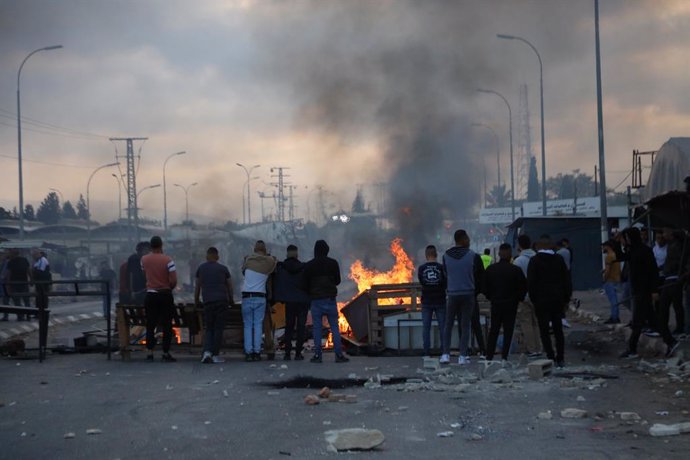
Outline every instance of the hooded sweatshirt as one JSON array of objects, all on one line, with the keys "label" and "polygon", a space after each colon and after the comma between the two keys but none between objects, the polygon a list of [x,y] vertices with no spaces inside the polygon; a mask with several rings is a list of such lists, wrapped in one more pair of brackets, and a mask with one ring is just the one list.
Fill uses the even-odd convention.
[{"label": "hooded sweatshirt", "polygon": [[334,299],[337,295],[337,287],[341,281],[340,269],[338,262],[334,259],[328,257],[329,247],[324,240],[319,240],[315,243],[314,250],[314,258],[305,265],[303,276],[303,282],[302,286],[312,300],[329,298]]},{"label": "hooded sweatshirt", "polygon": [[279,302],[302,303],[309,303],[309,298],[306,292],[301,289],[303,275],[305,264],[296,257],[288,257],[283,262],[279,262],[277,266],[273,281],[273,296],[274,300]]},{"label": "hooded sweatshirt", "polygon": [[523,271],[523,275],[527,278],[527,269],[531,258],[536,255],[535,251],[531,249],[523,249],[520,254],[513,262],[513,264],[519,267]]},{"label": "hooded sweatshirt", "polygon": [[447,250],[443,256],[443,264],[447,277],[447,291],[448,295],[476,295],[480,293],[483,282],[484,269],[483,264],[480,256],[468,248],[456,246]]},{"label": "hooded sweatshirt", "polygon": [[244,275],[244,280],[242,288],[242,292],[251,293],[261,293],[266,294],[266,285],[268,277],[275,269],[277,261],[274,257],[254,252],[252,255],[246,257],[242,266],[242,271]]}]

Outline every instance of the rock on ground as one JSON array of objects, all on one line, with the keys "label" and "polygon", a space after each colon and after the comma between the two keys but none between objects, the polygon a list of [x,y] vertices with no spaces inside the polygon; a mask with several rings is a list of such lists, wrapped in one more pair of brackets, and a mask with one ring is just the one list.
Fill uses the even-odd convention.
[{"label": "rock on ground", "polygon": [[357,450],[370,450],[379,446],[384,442],[385,438],[381,431],[373,429],[349,428],[350,429],[332,430],[326,431],[324,434],[326,442],[338,451]]}]

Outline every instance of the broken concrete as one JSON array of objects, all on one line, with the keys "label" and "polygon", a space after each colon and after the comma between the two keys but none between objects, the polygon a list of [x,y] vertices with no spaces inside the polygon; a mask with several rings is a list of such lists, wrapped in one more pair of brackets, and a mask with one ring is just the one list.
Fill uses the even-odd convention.
[{"label": "broken concrete", "polygon": [[588,415],[587,411],[585,410],[574,408],[567,408],[562,410],[561,410],[560,414],[562,418],[586,418]]},{"label": "broken concrete", "polygon": [[352,428],[337,430],[329,430],[324,433],[325,439],[328,444],[338,451],[359,450],[371,450],[381,445],[385,441],[385,437],[381,431],[373,429]]}]

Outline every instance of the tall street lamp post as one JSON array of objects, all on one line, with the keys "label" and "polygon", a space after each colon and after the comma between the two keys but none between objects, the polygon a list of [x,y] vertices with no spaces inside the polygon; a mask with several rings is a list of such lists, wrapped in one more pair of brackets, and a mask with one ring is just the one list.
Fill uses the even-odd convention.
[{"label": "tall street lamp post", "polygon": [[[251,198],[250,187],[250,178],[251,172],[255,169],[260,167],[260,165],[254,165],[248,168],[240,163],[236,163],[236,165],[242,168],[246,174],[247,178],[247,193],[246,197],[247,202],[246,209],[246,218],[245,223],[251,224],[251,203],[250,196]],[[243,218],[245,217],[243,214]]]},{"label": "tall street lamp post", "polygon": [[[501,190],[501,185],[500,162],[500,147],[499,140],[498,136],[495,131],[491,126],[485,124],[479,123],[474,123],[470,126],[484,128],[490,131],[493,136],[495,142],[496,148],[497,170],[497,178],[498,186],[497,191],[502,193]],[[497,204],[500,205],[503,200],[502,196],[497,198]]]},{"label": "tall street lamp post", "polygon": [[510,170],[511,192],[511,209],[512,219],[514,222],[516,217],[515,210],[515,194],[514,173],[513,150],[512,127],[512,111],[510,105],[507,100],[503,95],[496,91],[483,89],[477,89],[477,91],[482,93],[493,94],[499,97],[503,100],[506,105],[508,109],[509,123],[509,132],[510,154]]},{"label": "tall street lamp post", "polygon": [[600,193],[600,227],[602,244],[608,239],[608,229],[607,204],[606,187],[605,164],[604,134],[603,121],[602,95],[601,72],[600,42],[599,29],[599,1],[595,0],[595,30],[596,62],[597,101],[598,135],[599,170]]},{"label": "tall street lamp post", "polygon": [[187,226],[189,223],[189,206],[188,193],[190,188],[194,186],[198,185],[198,182],[195,182],[185,187],[179,184],[172,184],[175,186],[180,188],[184,191],[185,195],[186,209],[186,219],[185,219]]},{"label": "tall street lamp post", "polygon": [[501,39],[512,40],[518,40],[528,45],[536,54],[539,62],[540,70],[540,101],[541,123],[541,158],[542,180],[542,215],[547,216],[546,199],[546,182],[545,143],[544,110],[543,83],[543,66],[541,56],[535,47],[527,40],[521,37],[511,35],[497,34],[497,37]]},{"label": "tall street lamp post", "polygon": [[166,170],[167,162],[173,157],[186,154],[186,151],[181,151],[172,154],[168,156],[164,162],[163,169],[163,187],[164,209],[164,217],[163,221],[164,227],[164,234],[168,235],[167,234],[168,225],[167,210],[167,197],[166,174]]},{"label": "tall street lamp post", "polygon": [[34,50],[25,57],[20,66],[17,75],[17,90],[16,94],[17,102],[17,119],[18,141],[18,174],[19,196],[20,235],[20,240],[23,240],[25,235],[24,226],[24,209],[23,186],[22,152],[21,122],[20,83],[20,78],[22,69],[27,60],[33,55],[41,51],[48,51],[62,48],[62,45],[53,45]]},{"label": "tall street lamp post", "polygon": [[116,162],[103,165],[96,168],[91,174],[87,182],[86,194],[87,208],[87,228],[88,244],[87,246],[90,253],[91,235],[91,224],[90,201],[90,184],[92,179],[97,172],[105,168],[112,167],[120,164]]},{"label": "tall street lamp post", "polygon": [[120,179],[119,176],[113,173],[114,174],[111,174],[115,179],[118,185],[118,223],[122,218],[122,184]]}]

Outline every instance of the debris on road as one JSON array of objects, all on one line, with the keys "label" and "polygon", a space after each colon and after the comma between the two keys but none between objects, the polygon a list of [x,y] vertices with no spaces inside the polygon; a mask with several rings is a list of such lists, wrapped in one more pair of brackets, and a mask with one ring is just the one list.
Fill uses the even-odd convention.
[{"label": "debris on road", "polygon": [[333,430],[326,431],[324,434],[327,444],[338,451],[361,450],[371,450],[381,445],[385,441],[385,437],[381,431],[374,429],[352,428],[347,429]]},{"label": "debris on road", "polygon": [[581,409],[573,408],[567,408],[562,410],[561,410],[560,414],[562,418],[586,418],[588,415],[587,411]]}]

